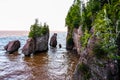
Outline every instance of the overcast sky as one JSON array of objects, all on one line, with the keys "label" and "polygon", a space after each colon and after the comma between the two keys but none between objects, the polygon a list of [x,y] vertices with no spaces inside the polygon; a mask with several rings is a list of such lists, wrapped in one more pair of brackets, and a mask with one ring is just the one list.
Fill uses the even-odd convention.
[{"label": "overcast sky", "polygon": [[65,25],[65,18],[69,9],[72,4],[74,0],[0,0],[0,30],[29,30],[31,24],[33,24],[35,19],[38,18],[40,23],[41,21],[42,23],[46,22],[50,27],[50,30],[53,31],[64,31],[66,30]]}]

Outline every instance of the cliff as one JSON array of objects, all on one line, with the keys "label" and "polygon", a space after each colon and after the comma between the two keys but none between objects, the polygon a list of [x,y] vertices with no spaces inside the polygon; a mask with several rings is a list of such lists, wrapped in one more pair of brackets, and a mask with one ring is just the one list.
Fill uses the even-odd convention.
[{"label": "cliff", "polygon": [[[80,49],[81,51],[82,52],[78,52],[80,56],[79,62],[77,66],[73,76],[73,80],[119,80],[119,69],[117,60],[114,60],[107,57],[107,54],[102,52],[102,49],[101,51],[99,46],[98,48],[98,45],[101,40],[97,38],[93,33],[91,37],[88,41],[88,43],[85,49],[83,50],[82,51],[80,47],[81,43],[79,46],[79,51]],[[83,36],[75,33],[77,32],[72,32],[77,35],[73,35],[73,39],[75,43],[77,39],[76,40],[76,36]],[[78,46],[75,45],[76,48],[78,48]],[[76,44],[80,42],[79,40],[77,43],[74,44]],[[82,31],[80,30],[78,29],[78,31]]]},{"label": "cliff", "polygon": [[82,0],[74,0],[73,4],[70,8],[66,17],[66,25],[68,29],[66,41],[67,46],[65,47],[68,49],[72,50],[76,50],[77,52],[80,56],[79,62],[76,68],[75,72],[73,76],[73,80],[120,80],[119,76],[120,76],[120,33],[120,10],[119,6],[120,1],[116,0],[94,0],[90,0],[86,3],[82,2]]}]

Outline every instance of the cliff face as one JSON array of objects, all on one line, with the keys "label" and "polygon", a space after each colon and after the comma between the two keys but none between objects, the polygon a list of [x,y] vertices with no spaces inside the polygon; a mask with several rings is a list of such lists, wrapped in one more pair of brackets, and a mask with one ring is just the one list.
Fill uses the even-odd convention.
[{"label": "cliff face", "polygon": [[120,80],[118,76],[118,75],[120,71],[120,41],[120,16],[120,10],[119,5],[120,7],[120,1],[116,0],[105,0],[107,1],[99,0],[89,0],[86,5],[81,1],[83,0],[74,0],[73,4],[70,8],[66,17],[66,26],[68,27],[67,44],[67,48],[71,47],[69,48],[72,50],[76,50],[79,55],[80,55],[80,59],[73,77],[74,80]]},{"label": "cliff face", "polygon": [[[82,48],[80,42],[80,37],[82,36],[82,32],[80,31],[83,31],[79,28],[80,29],[74,29],[72,37],[73,37],[73,41],[75,45],[74,46],[77,50],[79,55],[80,55],[79,63],[78,64],[75,71],[73,76],[73,80],[119,80],[119,76],[117,75],[119,75],[118,70],[119,72],[118,64],[117,60],[114,60],[106,57],[107,55],[103,53],[102,52],[99,48],[98,50],[100,51],[97,52],[95,51],[98,46],[99,41],[100,43],[100,39],[98,39],[93,33],[95,32],[90,32],[92,33],[92,37],[91,35],[90,39],[88,39],[88,43],[85,49],[84,47],[84,50],[80,48]],[[101,53],[100,55],[96,53]],[[93,31],[92,29],[91,31]]]},{"label": "cliff face", "polygon": [[[66,45],[66,49],[69,50],[73,50],[79,54],[81,45],[80,44],[80,38],[83,33],[82,32],[80,26],[78,29],[76,28],[73,29],[73,31],[70,31],[68,28],[67,37],[66,41],[67,39],[66,43],[67,41]],[[71,38],[70,39],[70,37],[71,37]]]},{"label": "cliff face", "polygon": [[72,36],[74,44],[74,48],[73,49],[77,51],[78,54],[80,54],[80,47],[81,49],[80,38],[82,34],[83,36],[83,33],[81,29],[81,27],[77,28],[79,29],[74,28],[76,29],[73,29],[73,36]]},{"label": "cliff face", "polygon": [[73,33],[71,29],[68,28],[66,40],[66,49],[69,50],[73,50],[74,44],[72,36],[73,34],[71,33]]}]

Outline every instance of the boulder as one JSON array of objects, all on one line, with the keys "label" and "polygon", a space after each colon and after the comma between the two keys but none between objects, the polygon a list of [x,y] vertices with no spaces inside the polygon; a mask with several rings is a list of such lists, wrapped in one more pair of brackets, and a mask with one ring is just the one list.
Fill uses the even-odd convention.
[{"label": "boulder", "polygon": [[15,41],[11,41],[3,48],[9,53],[14,53],[12,52],[18,51],[18,50],[20,47],[20,41],[18,40],[13,40]]},{"label": "boulder", "polygon": [[56,47],[57,43],[57,33],[54,33],[50,40],[50,46],[52,47]]},{"label": "boulder", "polygon": [[30,56],[33,52],[34,54],[34,48],[35,44],[34,46],[34,41],[31,37],[30,39],[28,39],[26,44],[24,45],[22,49],[22,53],[26,56]]}]

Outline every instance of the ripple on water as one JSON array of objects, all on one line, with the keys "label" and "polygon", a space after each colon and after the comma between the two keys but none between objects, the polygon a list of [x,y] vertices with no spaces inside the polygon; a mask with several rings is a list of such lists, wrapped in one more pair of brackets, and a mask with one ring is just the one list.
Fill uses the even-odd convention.
[{"label": "ripple on water", "polygon": [[[40,53],[33,55],[30,57],[26,57],[21,53],[21,49],[24,44],[25,44],[27,37],[28,36],[18,36],[6,37],[0,38],[0,80],[70,80],[72,76],[74,70],[77,63],[78,59],[77,55],[70,53],[65,50],[65,43],[66,33],[58,33],[58,44],[62,44],[62,48],[59,48],[57,45],[57,48],[49,48],[49,51],[45,53]],[[6,44],[7,43],[12,40],[16,40],[14,39],[19,39],[21,43],[21,47],[19,51],[19,53],[10,54],[6,54],[3,48]]]}]

